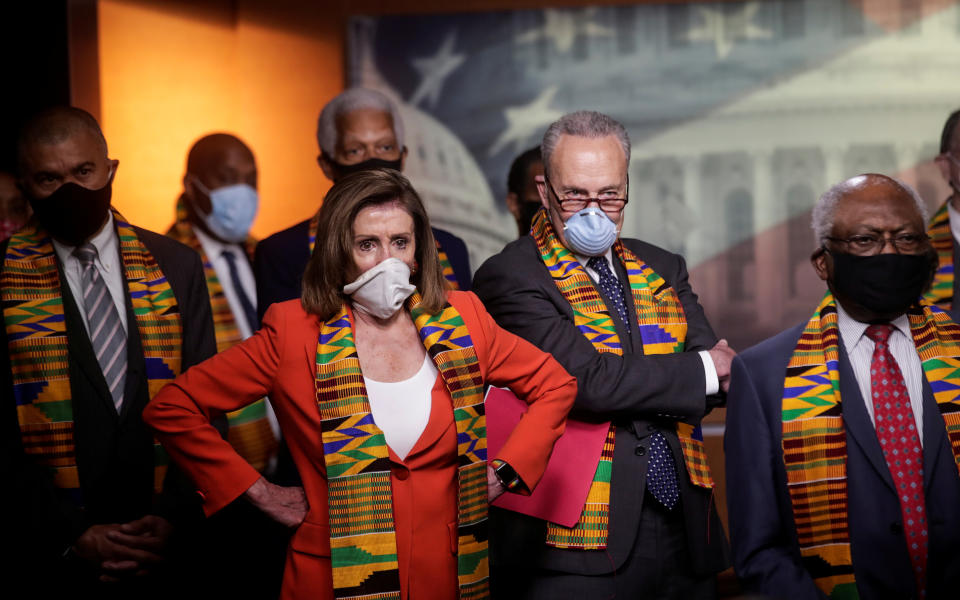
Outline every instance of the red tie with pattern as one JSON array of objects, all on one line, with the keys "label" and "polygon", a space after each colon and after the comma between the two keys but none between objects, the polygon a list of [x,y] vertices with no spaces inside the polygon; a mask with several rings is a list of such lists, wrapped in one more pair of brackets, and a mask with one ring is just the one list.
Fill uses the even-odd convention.
[{"label": "red tie with pattern", "polygon": [[903,519],[903,528],[912,565],[919,597],[925,597],[925,576],[927,557],[928,535],[925,514],[925,495],[923,487],[923,465],[922,450],[908,393],[900,369],[889,350],[888,339],[892,331],[892,325],[869,325],[865,334],[875,342],[871,365],[871,391],[874,409],[876,432],[899,497]]}]

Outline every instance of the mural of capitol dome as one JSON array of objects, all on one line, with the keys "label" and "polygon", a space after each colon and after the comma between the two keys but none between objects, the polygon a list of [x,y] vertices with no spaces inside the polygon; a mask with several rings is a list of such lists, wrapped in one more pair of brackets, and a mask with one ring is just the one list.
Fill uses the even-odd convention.
[{"label": "mural of capitol dome", "polygon": [[477,163],[462,142],[439,121],[410,105],[400,103],[400,110],[406,130],[405,142],[408,152],[404,171],[424,201],[434,226],[447,230],[463,239],[469,251],[471,265],[475,270],[488,257],[499,252],[515,235],[515,226],[511,218],[498,210],[486,180]]}]

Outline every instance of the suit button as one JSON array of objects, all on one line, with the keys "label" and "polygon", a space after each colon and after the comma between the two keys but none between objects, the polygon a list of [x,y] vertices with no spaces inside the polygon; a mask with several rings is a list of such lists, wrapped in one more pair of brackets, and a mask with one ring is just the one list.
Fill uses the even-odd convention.
[{"label": "suit button", "polygon": [[409,470],[403,467],[399,467],[394,469],[394,474],[397,479],[401,481],[408,479],[409,475]]},{"label": "suit button", "polygon": [[635,454],[638,456],[644,456],[646,452],[646,448],[645,447],[641,445],[637,445],[635,448]]},{"label": "suit button", "polygon": [[890,531],[894,534],[898,535],[903,533],[903,528],[901,523],[897,522],[890,523]]}]

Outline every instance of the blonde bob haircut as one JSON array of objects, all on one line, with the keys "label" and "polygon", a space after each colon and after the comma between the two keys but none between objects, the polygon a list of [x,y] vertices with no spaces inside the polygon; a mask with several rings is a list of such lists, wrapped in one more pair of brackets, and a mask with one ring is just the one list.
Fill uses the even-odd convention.
[{"label": "blonde bob haircut", "polygon": [[314,250],[304,273],[301,303],[305,311],[326,320],[332,318],[349,299],[342,291],[354,269],[352,254],[354,220],[364,207],[397,202],[414,220],[415,257],[418,268],[410,279],[422,296],[419,307],[431,314],[438,313],[446,303],[447,284],[443,274],[429,220],[420,198],[408,180],[397,171],[389,169],[378,169],[358,172],[342,178],[329,190],[321,206]]}]

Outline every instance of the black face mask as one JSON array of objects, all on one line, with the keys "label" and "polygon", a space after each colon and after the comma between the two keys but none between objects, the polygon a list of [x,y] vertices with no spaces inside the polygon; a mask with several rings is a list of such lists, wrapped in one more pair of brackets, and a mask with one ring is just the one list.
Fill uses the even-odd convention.
[{"label": "black face mask", "polygon": [[92,190],[72,182],[65,183],[46,198],[30,200],[36,219],[49,234],[59,241],[71,246],[78,246],[88,240],[105,222],[112,195],[112,174],[106,185],[99,189]]},{"label": "black face mask", "polygon": [[538,210],[542,208],[542,204],[538,202],[521,201],[519,205],[520,214],[519,217],[519,224],[521,235],[525,235],[530,232],[532,221]]},{"label": "black face mask", "polygon": [[834,266],[831,284],[836,293],[879,315],[903,314],[917,301],[931,281],[935,256],[930,253],[916,255],[900,254],[881,254],[870,256],[858,256],[846,253],[830,252]]},{"label": "black face mask", "polygon": [[346,176],[358,172],[380,169],[392,169],[400,172],[402,165],[402,157],[395,160],[387,160],[376,158],[372,158],[358,163],[347,165],[328,159],[333,168],[336,175],[336,181]]}]

